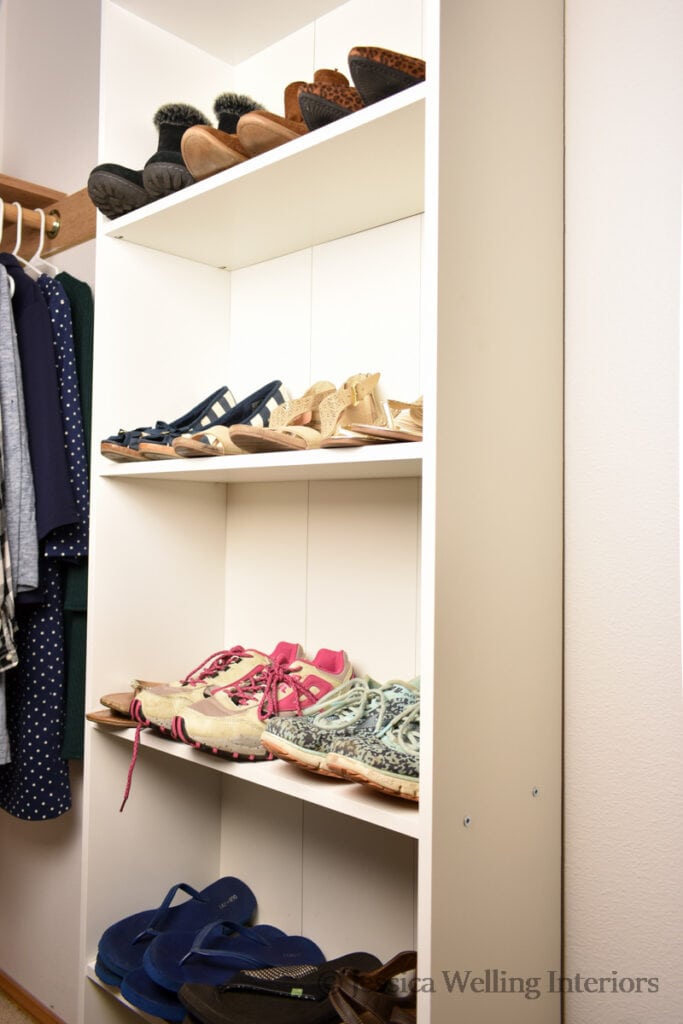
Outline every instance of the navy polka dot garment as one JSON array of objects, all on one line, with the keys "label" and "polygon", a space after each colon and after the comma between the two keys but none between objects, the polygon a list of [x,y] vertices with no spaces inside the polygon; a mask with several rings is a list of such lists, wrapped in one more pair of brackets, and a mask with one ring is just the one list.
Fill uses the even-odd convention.
[{"label": "navy polka dot garment", "polygon": [[19,818],[35,821],[55,818],[71,808],[71,793],[68,762],[60,756],[65,717],[65,664],[62,568],[64,560],[77,561],[87,555],[89,506],[88,466],[79,395],[70,304],[62,285],[42,274],[38,281],[49,310],[56,358],[59,394],[69,475],[79,516],[78,523],[59,526],[49,533],[43,544],[41,578],[43,603],[17,608],[19,665],[6,676],[7,721],[11,762],[0,767],[0,807]]},{"label": "navy polka dot garment", "polygon": [[71,793],[68,763],[59,756],[64,719],[64,652],[61,567],[56,560],[48,559],[44,567],[45,604],[37,607],[19,606],[17,612],[20,642],[20,665],[6,676],[7,723],[12,761],[0,768],[0,806],[15,817],[32,821],[53,819],[71,808]]},{"label": "navy polka dot garment", "polygon": [[60,403],[64,425],[65,447],[70,480],[74,495],[79,519],[77,523],[56,528],[46,537],[45,556],[73,558],[86,556],[88,551],[89,495],[88,465],[80,401],[70,303],[62,284],[42,274],[37,281],[48,306],[52,327],[57,368]]}]

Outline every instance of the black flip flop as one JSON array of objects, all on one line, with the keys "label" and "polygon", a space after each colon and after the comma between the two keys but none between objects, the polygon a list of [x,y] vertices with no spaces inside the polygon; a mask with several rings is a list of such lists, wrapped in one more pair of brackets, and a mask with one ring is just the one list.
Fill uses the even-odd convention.
[{"label": "black flip flop", "polygon": [[179,997],[183,1006],[202,1024],[270,1024],[332,1024],[340,1019],[328,996],[337,978],[337,972],[345,969],[364,972],[375,970],[382,964],[374,955],[364,952],[354,952],[321,964],[278,967],[242,971],[233,976],[228,983],[219,986],[185,984],[180,988]]}]

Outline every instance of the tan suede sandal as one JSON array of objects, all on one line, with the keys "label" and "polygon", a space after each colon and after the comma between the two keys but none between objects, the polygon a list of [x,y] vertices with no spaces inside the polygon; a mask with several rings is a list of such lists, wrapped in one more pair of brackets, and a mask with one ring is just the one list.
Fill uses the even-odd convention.
[{"label": "tan suede sandal", "polygon": [[245,453],[231,440],[230,433],[231,427],[217,426],[189,436],[182,436],[174,440],[174,449],[179,456],[188,458],[210,456],[238,455]]},{"label": "tan suede sandal", "polygon": [[353,422],[349,424],[349,429],[355,433],[378,439],[390,441],[420,441],[424,438],[422,433],[423,411],[423,400],[421,396],[413,403],[407,403],[394,400],[389,400],[383,405],[388,419],[387,427],[365,423]]},{"label": "tan suede sandal", "polygon": [[244,453],[275,452],[285,450],[296,450],[319,447],[321,438],[319,410],[322,402],[329,396],[335,393],[335,386],[332,382],[323,380],[315,383],[300,397],[284,403],[275,410],[271,416],[268,427],[259,427],[247,425],[236,425],[230,428],[230,441]]},{"label": "tan suede sandal", "polygon": [[[237,135],[240,145],[252,156],[259,155],[290,141],[297,139],[308,132],[299,104],[298,97],[300,90],[308,85],[303,80],[288,84],[284,92],[284,117],[267,111],[253,111],[242,116],[237,125]],[[349,81],[340,71],[329,69],[319,69],[314,74],[314,83],[349,86]]]}]

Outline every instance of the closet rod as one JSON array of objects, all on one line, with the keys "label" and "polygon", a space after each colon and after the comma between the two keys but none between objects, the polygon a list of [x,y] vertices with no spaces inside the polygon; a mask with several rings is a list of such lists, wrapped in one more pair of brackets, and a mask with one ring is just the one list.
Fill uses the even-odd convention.
[{"label": "closet rod", "polygon": [[[61,222],[58,209],[45,212],[45,233],[48,238],[55,238],[60,230]],[[22,227],[39,229],[41,225],[41,216],[37,210],[21,207]],[[19,208],[13,203],[4,203],[4,222],[17,224],[19,217]]]},{"label": "closet rod", "polygon": [[4,201],[4,222],[10,225],[8,234],[3,241],[4,246],[11,246],[18,215],[17,208],[11,204],[17,202],[22,208],[22,243],[19,255],[28,258],[34,253],[38,242],[40,225],[40,213],[35,211],[42,209],[46,216],[46,239],[42,255],[47,258],[86,242],[94,239],[96,231],[96,210],[85,188],[75,193],[67,194],[21,179],[11,177],[0,173],[0,196]]}]

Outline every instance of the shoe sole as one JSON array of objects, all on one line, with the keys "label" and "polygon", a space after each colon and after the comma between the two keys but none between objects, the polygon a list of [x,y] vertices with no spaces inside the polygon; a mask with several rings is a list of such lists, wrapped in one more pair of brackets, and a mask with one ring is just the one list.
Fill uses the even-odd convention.
[{"label": "shoe sole", "polygon": [[298,451],[307,449],[306,441],[280,431],[276,428],[249,427],[243,430],[236,427],[231,429],[230,436],[234,443],[245,453],[254,454],[284,451]]},{"label": "shoe sole", "polygon": [[289,122],[284,118],[264,112],[251,112],[238,122],[238,138],[244,149],[252,156],[260,155],[288,142],[295,140],[308,132],[307,126]]},{"label": "shoe sole", "polygon": [[183,717],[178,716],[173,720],[172,729],[172,736],[197,750],[224,757],[231,760],[261,761],[274,760],[274,754],[262,746],[256,749],[245,745],[232,742],[230,748],[225,748],[220,745],[197,740],[188,733]]},{"label": "shoe sole", "polygon": [[417,84],[424,80],[424,76],[417,76],[401,68],[385,64],[381,61],[359,56],[350,56],[348,60],[351,77],[366,106],[371,105]]},{"label": "shoe sole", "polygon": [[151,200],[155,200],[180,190],[194,183],[193,177],[184,165],[160,162],[152,164],[143,170],[143,180],[146,192]]},{"label": "shoe sole", "polygon": [[301,748],[275,735],[268,735],[263,742],[264,747],[279,758],[313,773],[339,779],[340,775],[329,767],[327,760],[327,755],[305,748]]},{"label": "shoe sole", "polygon": [[100,451],[103,456],[113,461],[122,463],[127,462],[134,462],[145,461],[144,457],[137,449],[133,449],[126,446],[108,442],[102,442],[100,446]]},{"label": "shoe sole", "polygon": [[88,184],[88,193],[94,205],[109,219],[115,219],[143,206],[150,202],[150,197],[144,189],[111,172],[98,172],[91,174]]},{"label": "shoe sole", "polygon": [[233,167],[249,159],[249,154],[243,152],[236,136],[205,126],[195,126],[184,134],[181,143],[181,152],[185,164],[195,180],[199,181]]},{"label": "shoe sole", "polygon": [[386,794],[417,802],[419,798],[419,781],[403,776],[393,775],[341,754],[330,754],[329,763],[340,776],[350,781],[366,784]]}]

